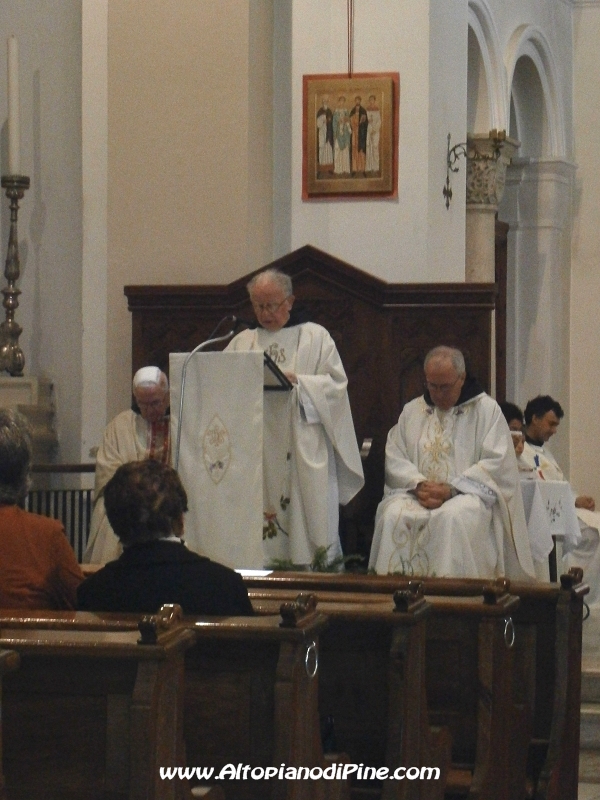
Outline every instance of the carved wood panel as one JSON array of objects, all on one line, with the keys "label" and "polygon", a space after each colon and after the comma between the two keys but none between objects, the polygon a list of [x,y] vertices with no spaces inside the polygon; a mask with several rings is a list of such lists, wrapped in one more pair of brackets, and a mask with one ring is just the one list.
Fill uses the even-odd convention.
[{"label": "carved wood panel", "polygon": [[[371,437],[374,444],[365,465],[366,485],[354,507],[370,521],[383,492],[385,443],[389,429],[394,425],[404,404],[422,392],[422,362],[427,351],[440,343],[459,347],[466,356],[468,368],[488,391],[491,385],[492,316],[496,303],[496,284],[389,284],[308,245],[268,265],[284,270],[292,277],[297,304],[308,312],[309,318],[327,328],[336,342],[348,376],[349,394],[358,442]],[[228,314],[253,320],[245,286],[252,274],[225,286],[126,286],[125,290],[132,316],[133,345],[132,372],[145,365],[154,364],[167,371],[169,351],[188,351],[207,338],[221,319]],[[503,372],[505,364],[496,362],[497,370]]]}]

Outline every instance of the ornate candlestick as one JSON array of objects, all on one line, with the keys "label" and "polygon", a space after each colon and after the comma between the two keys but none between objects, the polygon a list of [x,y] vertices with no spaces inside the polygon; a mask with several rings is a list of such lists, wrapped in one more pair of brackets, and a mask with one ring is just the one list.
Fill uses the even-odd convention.
[{"label": "ornate candlestick", "polygon": [[10,201],[10,230],[4,274],[9,284],[2,291],[4,299],[2,304],[6,310],[6,319],[0,326],[0,371],[8,371],[11,376],[22,376],[25,361],[23,353],[18,342],[22,329],[14,319],[15,312],[19,305],[18,297],[21,293],[16,284],[20,276],[20,263],[19,259],[17,225],[19,202],[30,185],[30,177],[17,175],[6,175],[1,178],[0,185],[6,189],[6,195]]}]

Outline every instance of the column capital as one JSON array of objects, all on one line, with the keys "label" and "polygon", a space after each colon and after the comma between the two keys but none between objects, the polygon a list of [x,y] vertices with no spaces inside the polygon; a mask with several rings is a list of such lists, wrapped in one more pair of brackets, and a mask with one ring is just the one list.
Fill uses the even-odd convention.
[{"label": "column capital", "polygon": [[493,130],[486,134],[467,135],[467,161],[466,200],[467,206],[479,205],[488,207],[495,212],[502,198],[505,183],[506,169],[512,157],[520,146],[519,141],[506,136],[505,132]]}]

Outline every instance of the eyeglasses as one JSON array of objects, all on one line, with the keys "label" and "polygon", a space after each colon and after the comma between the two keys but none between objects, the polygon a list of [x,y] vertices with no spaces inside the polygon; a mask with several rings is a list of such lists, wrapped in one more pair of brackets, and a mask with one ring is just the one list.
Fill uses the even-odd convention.
[{"label": "eyeglasses", "polygon": [[261,304],[253,302],[252,303],[254,310],[263,313],[267,313],[272,314],[276,313],[279,309],[288,299],[288,296],[278,303],[269,303]]},{"label": "eyeglasses", "polygon": [[161,399],[157,399],[150,401],[146,401],[136,400],[137,404],[140,408],[157,409],[165,404],[165,398]]},{"label": "eyeglasses", "polygon": [[455,380],[455,381],[449,384],[436,384],[426,381],[425,384],[430,391],[434,391],[442,393],[450,391],[456,384],[461,378],[460,374]]}]

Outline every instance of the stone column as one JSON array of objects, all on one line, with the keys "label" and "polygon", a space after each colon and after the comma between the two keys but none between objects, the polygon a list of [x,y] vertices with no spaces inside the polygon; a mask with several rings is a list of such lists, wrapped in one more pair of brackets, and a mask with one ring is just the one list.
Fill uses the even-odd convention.
[{"label": "stone column", "polygon": [[[550,394],[566,406],[567,420],[569,416],[569,360],[571,347],[570,320],[572,196],[576,169],[573,163],[558,158],[536,159],[515,157],[506,174],[506,191],[501,208],[501,216],[509,225],[507,292],[507,396],[521,404],[538,394]],[[552,451],[564,471],[568,471],[570,455],[568,437],[569,427],[565,424],[552,444]]]},{"label": "stone column", "polygon": [[492,130],[486,135],[467,135],[466,229],[465,282],[495,282],[495,217],[504,189],[506,168],[520,144],[517,140],[506,137],[505,132]]}]

